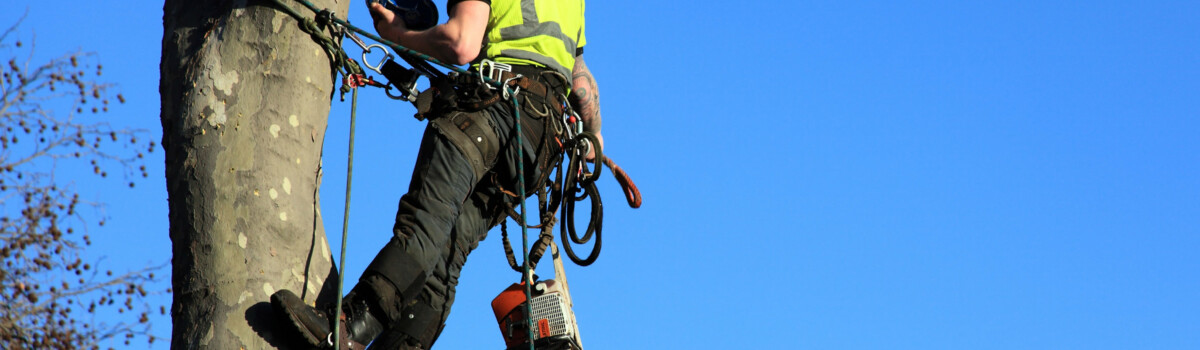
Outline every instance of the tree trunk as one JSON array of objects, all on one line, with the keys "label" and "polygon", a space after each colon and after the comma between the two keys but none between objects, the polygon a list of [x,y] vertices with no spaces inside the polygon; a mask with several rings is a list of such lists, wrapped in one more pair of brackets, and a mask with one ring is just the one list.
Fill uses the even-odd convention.
[{"label": "tree trunk", "polygon": [[[294,341],[279,329],[269,304],[269,296],[280,288],[293,290],[311,304],[335,297],[336,277],[320,214],[318,192],[321,175],[321,154],[333,86],[329,57],[309,35],[300,30],[296,20],[264,0],[165,0],[160,89],[163,133],[173,259],[172,349],[253,349],[293,347]],[[349,1],[317,0],[315,5],[331,9],[344,18]],[[284,1],[303,15],[314,16],[297,2]]]}]

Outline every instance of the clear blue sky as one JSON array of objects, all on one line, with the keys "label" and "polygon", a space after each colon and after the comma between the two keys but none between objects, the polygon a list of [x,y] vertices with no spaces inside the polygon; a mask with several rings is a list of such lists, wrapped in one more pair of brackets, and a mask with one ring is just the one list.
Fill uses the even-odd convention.
[{"label": "clear blue sky", "polygon": [[[607,177],[602,183],[606,203],[604,252],[595,266],[568,269],[584,340],[589,349],[1200,349],[1200,35],[1200,3],[1193,1],[991,1],[861,1],[637,2],[593,1],[589,4],[587,60],[601,84],[606,152],[626,168],[642,188],[646,204],[637,211],[624,206],[616,183]],[[79,49],[98,52],[106,73],[131,102],[112,113],[113,123],[149,129],[159,138],[158,71],[162,30],[160,3],[151,1],[9,2],[0,5],[0,23],[9,24],[28,7],[23,33],[35,32],[41,56]],[[353,280],[388,237],[396,201],[405,189],[423,124],[411,119],[412,108],[377,95],[361,101],[347,278]],[[130,190],[120,182],[78,177],[86,195],[108,203],[111,225],[97,231],[95,255],[106,255],[110,264],[132,268],[171,257],[160,151],[150,165],[153,178]],[[505,264],[497,231],[472,256],[462,278],[455,311],[437,346],[441,349],[502,348],[488,302],[517,277]],[[348,103],[335,103],[326,145],[323,209],[331,242],[340,234]],[[352,21],[368,22],[360,1],[353,1]],[[169,319],[159,318],[156,333],[168,335]]]}]

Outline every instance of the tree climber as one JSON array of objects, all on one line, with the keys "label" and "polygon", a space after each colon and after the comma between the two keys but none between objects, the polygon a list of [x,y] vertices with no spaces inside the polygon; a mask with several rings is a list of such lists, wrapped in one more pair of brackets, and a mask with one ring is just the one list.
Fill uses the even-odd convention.
[{"label": "tree climber", "polygon": [[[580,115],[585,130],[595,134],[603,147],[597,86],[582,57],[584,38],[584,0],[447,0],[448,22],[423,30],[411,30],[402,17],[374,1],[368,0],[376,31],[383,38],[452,64],[471,64],[470,74],[451,75],[418,96],[418,116],[430,119],[421,142],[408,193],[401,197],[391,239],[377,254],[342,303],[343,317],[340,344],[358,350],[373,342],[372,349],[428,349],[440,334],[454,299],[456,285],[465,260],[490,229],[506,219],[508,211],[523,200],[517,196],[519,162],[525,162],[527,194],[538,188],[551,166],[545,158],[562,150],[554,138],[564,132],[556,120],[562,117],[566,98]],[[308,306],[292,291],[282,290],[272,296],[272,302],[284,321],[297,329],[308,343],[317,347],[330,347],[334,305]],[[513,96],[488,86],[480,77],[488,77],[520,90]],[[518,145],[513,105],[503,98],[518,98],[522,144]],[[523,148],[524,159],[518,159],[518,146]]]}]

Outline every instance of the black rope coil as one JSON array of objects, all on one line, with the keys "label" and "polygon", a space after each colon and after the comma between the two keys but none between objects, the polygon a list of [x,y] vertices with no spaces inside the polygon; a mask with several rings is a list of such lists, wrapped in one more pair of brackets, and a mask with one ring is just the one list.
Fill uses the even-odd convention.
[{"label": "black rope coil", "polygon": [[[599,140],[592,132],[582,132],[563,146],[568,155],[565,180],[561,185],[562,207],[561,220],[563,224],[561,231],[561,238],[564,250],[572,261],[581,266],[587,266],[595,262],[599,255],[602,245],[603,203],[594,182],[600,177],[604,158],[599,146]],[[590,199],[591,211],[582,237],[577,233],[575,203]],[[595,238],[590,255],[582,259],[577,255],[573,246],[587,244]],[[591,162],[585,158],[589,149],[595,153]]]}]

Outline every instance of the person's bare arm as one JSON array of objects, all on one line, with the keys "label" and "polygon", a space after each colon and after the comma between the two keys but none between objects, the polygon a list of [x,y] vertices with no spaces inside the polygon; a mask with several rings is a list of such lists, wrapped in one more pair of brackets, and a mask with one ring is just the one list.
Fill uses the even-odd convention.
[{"label": "person's bare arm", "polygon": [[[572,75],[572,90],[568,100],[584,122],[584,130],[593,133],[599,141],[599,147],[603,151],[603,138],[601,134],[602,120],[600,111],[598,87],[595,79],[581,55],[576,57]],[[593,157],[589,154],[589,158]]]},{"label": "person's bare arm", "polygon": [[376,20],[375,27],[382,38],[433,57],[443,62],[459,65],[468,64],[479,55],[490,12],[490,5],[480,1],[465,1],[454,6],[447,22],[427,30],[419,31],[409,30],[402,19],[379,4],[370,4],[370,10]]}]

